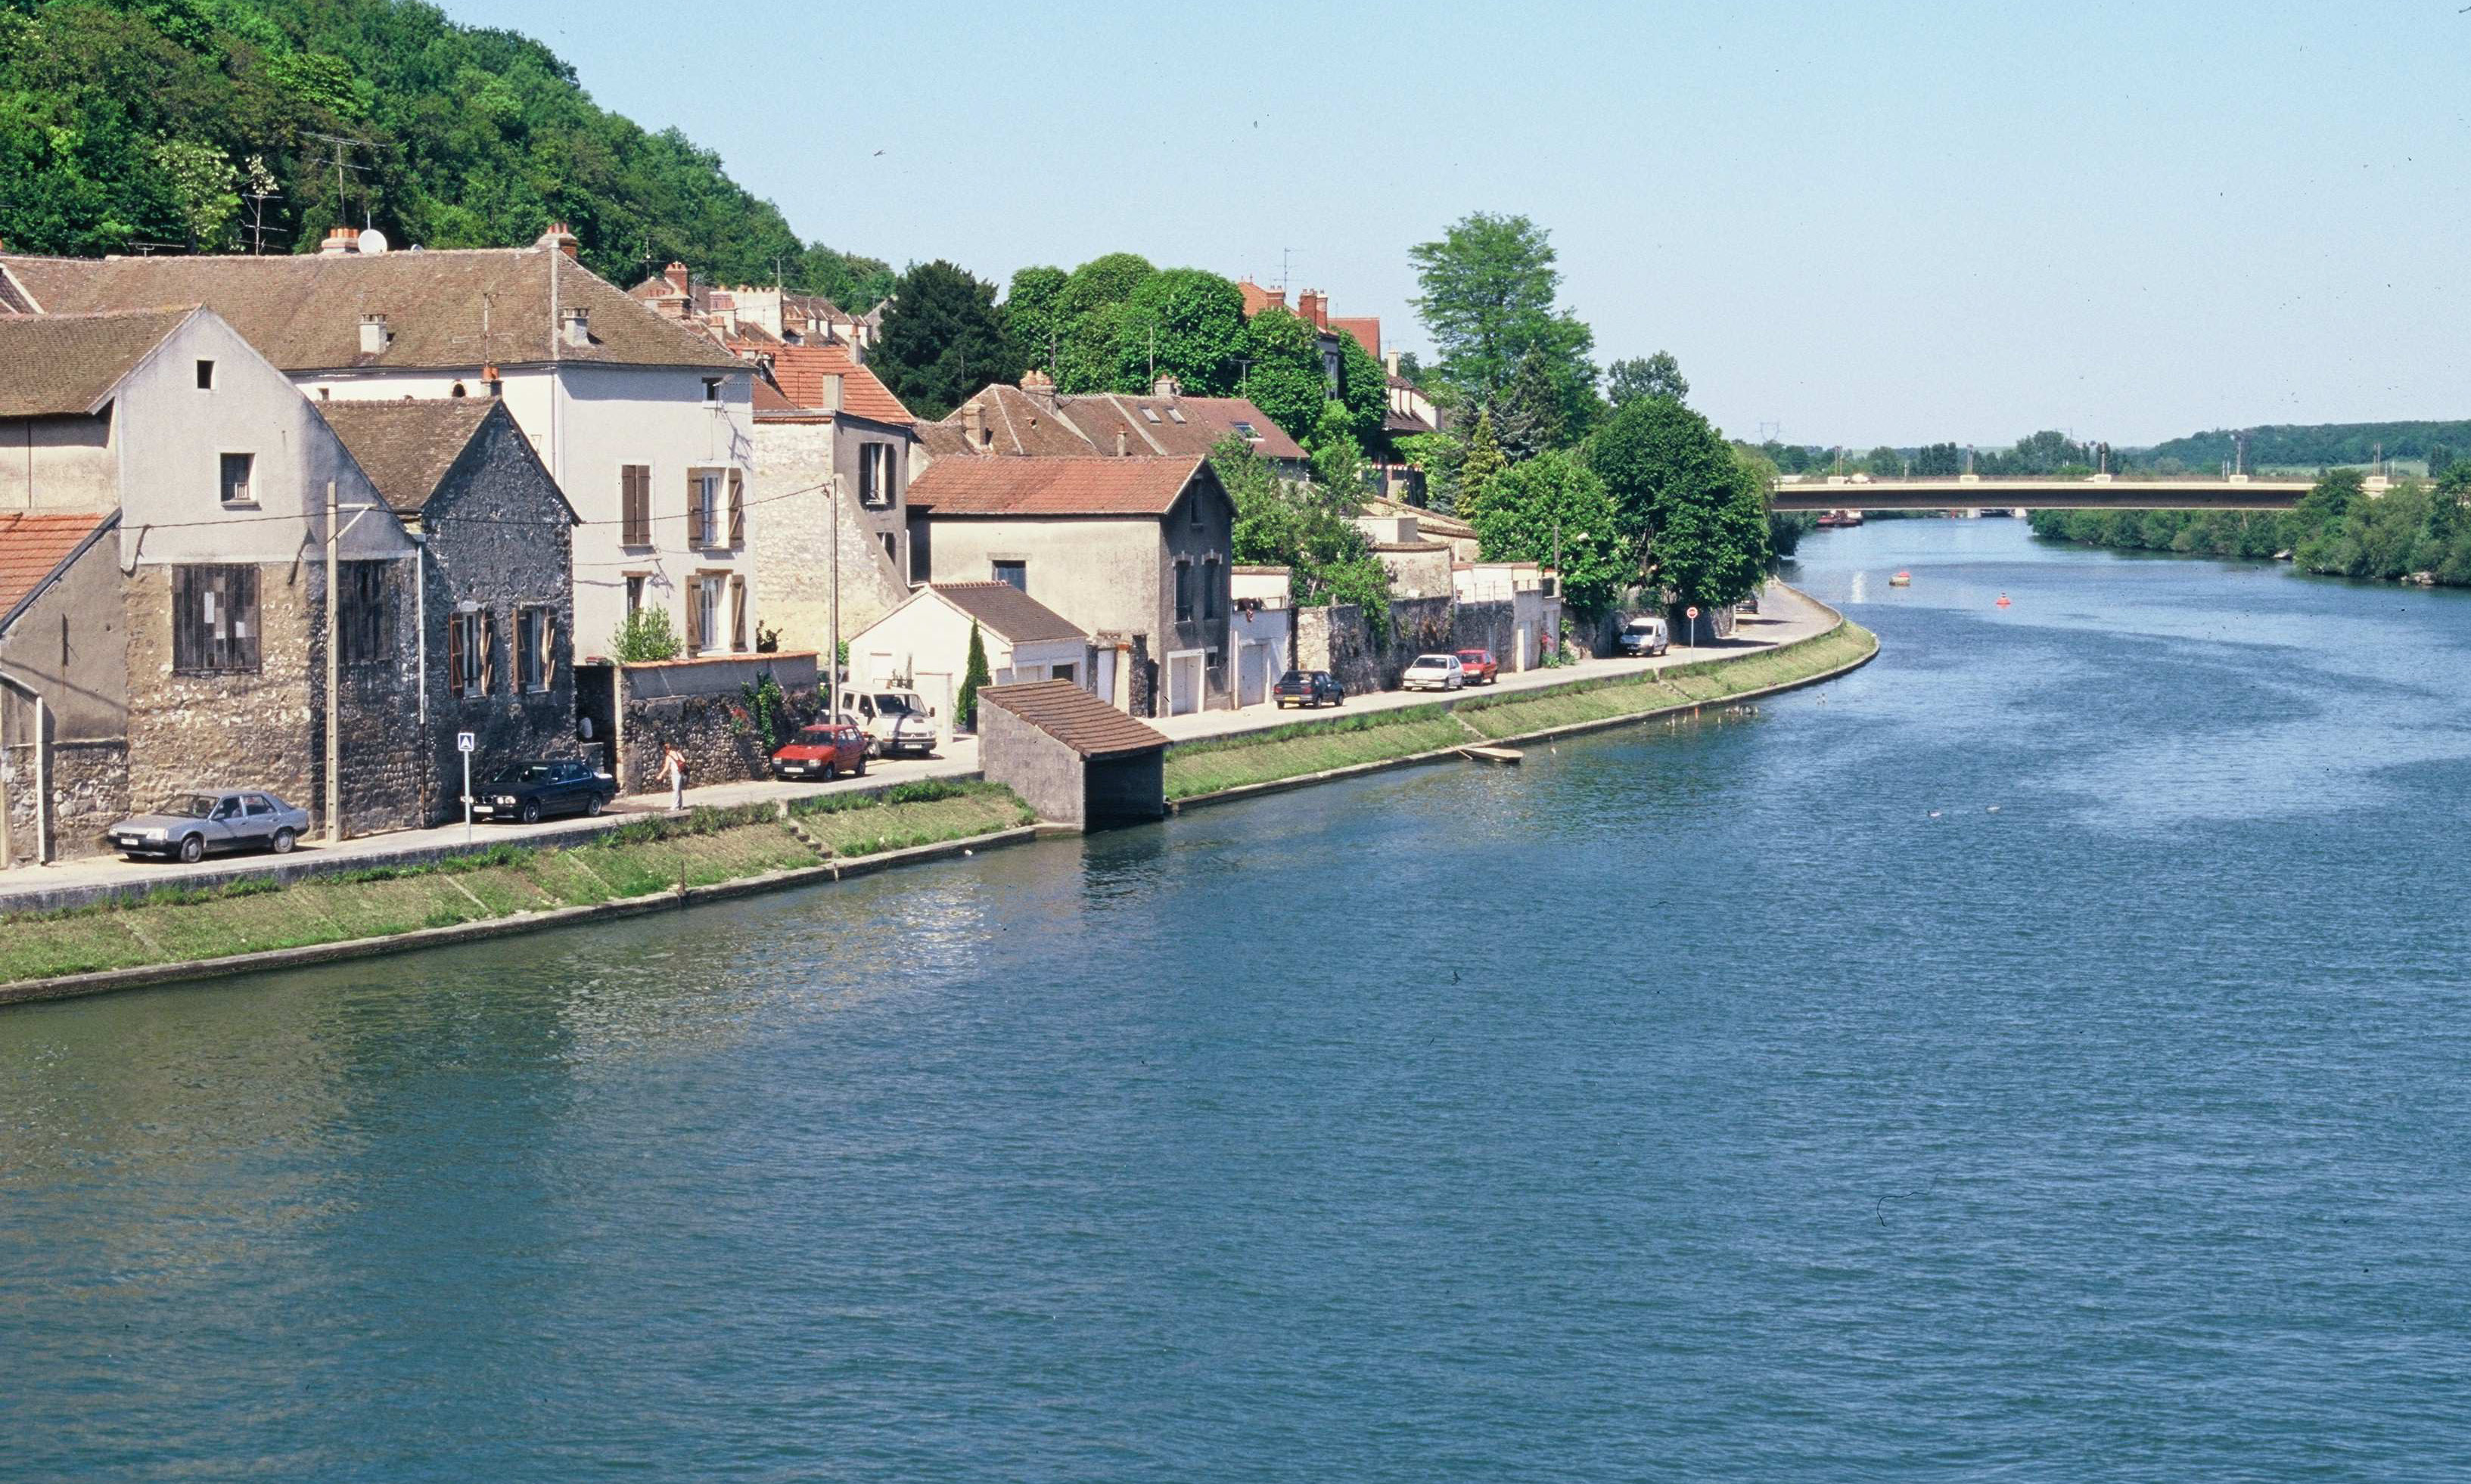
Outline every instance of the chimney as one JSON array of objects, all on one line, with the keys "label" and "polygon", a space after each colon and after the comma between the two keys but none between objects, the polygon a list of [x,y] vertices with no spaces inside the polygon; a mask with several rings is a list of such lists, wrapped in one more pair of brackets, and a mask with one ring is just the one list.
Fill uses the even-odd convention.
[{"label": "chimney", "polygon": [[1151,393],[1153,397],[1174,401],[1180,394],[1180,382],[1171,374],[1163,374],[1155,380]]},{"label": "chimney", "polygon": [[1052,378],[1046,372],[1034,368],[1024,372],[1021,382],[1021,389],[1051,408],[1054,404],[1055,392]]},{"label": "chimney", "polygon": [[1395,349],[1385,352],[1384,363],[1387,374],[1392,377],[1400,377],[1400,352]]},{"label": "chimney", "polygon": [[538,248],[561,251],[570,258],[577,257],[577,240],[563,220],[553,222],[534,245]]},{"label": "chimney", "polygon": [[370,356],[382,354],[388,347],[391,338],[387,316],[383,314],[364,314],[360,316],[359,334],[359,347],[362,355]]},{"label": "chimney", "polygon": [[974,450],[988,446],[989,442],[983,410],[977,401],[974,399],[962,405],[961,412],[966,443]]},{"label": "chimney", "polygon": [[676,294],[686,295],[691,294],[691,277],[688,268],[683,262],[673,261],[664,270],[664,276]]},{"label": "chimney", "polygon": [[564,342],[571,347],[588,347],[591,342],[588,322],[588,311],[579,307],[567,307],[561,310],[561,324]]},{"label": "chimney", "polygon": [[1327,296],[1319,290],[1306,290],[1298,294],[1297,313],[1301,318],[1320,329],[1328,328]]},{"label": "chimney", "polygon": [[348,226],[339,225],[330,228],[320,246],[320,255],[349,255],[358,253],[358,233]]},{"label": "chimney", "polygon": [[1128,456],[1128,434],[1126,428],[1119,424],[1116,431],[1116,457],[1123,458]]}]

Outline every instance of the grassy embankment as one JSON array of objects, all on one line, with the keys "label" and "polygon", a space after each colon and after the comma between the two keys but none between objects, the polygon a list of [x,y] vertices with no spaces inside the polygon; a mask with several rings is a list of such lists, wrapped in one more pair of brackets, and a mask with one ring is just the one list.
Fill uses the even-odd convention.
[{"label": "grassy embankment", "polygon": [[1467,696],[1454,707],[1421,706],[1322,722],[1300,722],[1263,733],[1181,743],[1169,749],[1165,764],[1166,793],[1171,800],[1192,799],[1233,789],[1548,731],[1650,714],[1677,706],[1709,703],[1829,672],[1874,652],[1876,637],[1847,621],[1832,631],[1773,650],[1726,660],[1701,662],[1631,677],[1580,681],[1522,695]]},{"label": "grassy embankment", "polygon": [[991,784],[930,782],[904,785],[883,794],[821,796],[792,804],[789,824],[770,806],[698,810],[683,820],[647,820],[605,831],[583,844],[532,848],[509,843],[435,863],[342,873],[284,884],[247,881],[202,893],[168,888],[138,902],[0,919],[0,984],[99,970],[196,961],[256,952],[344,942],[672,892],[892,850],[983,835],[1034,822],[1030,812],[1011,790]]}]

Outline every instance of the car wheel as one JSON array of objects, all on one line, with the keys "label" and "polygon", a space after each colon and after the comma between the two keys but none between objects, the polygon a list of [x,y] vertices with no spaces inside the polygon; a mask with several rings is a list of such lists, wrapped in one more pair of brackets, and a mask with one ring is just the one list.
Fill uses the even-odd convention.
[{"label": "car wheel", "polygon": [[185,863],[195,863],[200,860],[204,854],[204,843],[201,836],[195,835],[185,836],[180,842],[177,851],[179,860]]},{"label": "car wheel", "polygon": [[584,812],[587,817],[597,817],[602,813],[604,806],[604,798],[596,791],[587,795]]},{"label": "car wheel", "polygon": [[838,774],[837,763],[834,761],[829,761],[823,766],[822,780],[828,783],[836,781]]},{"label": "car wheel", "polygon": [[853,778],[862,778],[866,775],[867,769],[866,762],[862,759],[853,766],[852,774]]},{"label": "car wheel", "polygon": [[526,799],[521,806],[520,814],[521,821],[526,824],[533,824],[539,822],[541,815],[541,810],[537,799]]},{"label": "car wheel", "polygon": [[863,750],[865,755],[870,758],[878,758],[882,756],[881,744],[877,739],[869,738],[864,744]]},{"label": "car wheel", "polygon": [[278,855],[284,855],[292,852],[296,842],[296,836],[290,828],[282,828],[275,833],[271,840],[271,850]]}]

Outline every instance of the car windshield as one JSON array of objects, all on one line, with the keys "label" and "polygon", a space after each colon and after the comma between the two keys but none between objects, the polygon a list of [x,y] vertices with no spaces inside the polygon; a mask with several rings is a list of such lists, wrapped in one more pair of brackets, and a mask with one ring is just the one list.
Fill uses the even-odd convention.
[{"label": "car windshield", "polygon": [[1629,631],[1636,633],[1652,633],[1657,625],[1653,620],[1634,620],[1629,626]]},{"label": "car windshield", "polygon": [[1418,658],[1411,667],[1417,669],[1447,669],[1448,660],[1444,656],[1426,655]]},{"label": "car windshield", "polygon": [[888,693],[877,693],[873,698],[876,709],[879,713],[899,712],[906,712],[913,709],[906,699],[898,694]]},{"label": "car windshield", "polygon": [[1459,657],[1464,661],[1474,661],[1481,662],[1485,657],[1485,651],[1478,649],[1458,650]]},{"label": "car windshield", "polygon": [[219,801],[216,796],[200,794],[180,795],[167,801],[155,813],[176,817],[202,819],[210,818]]},{"label": "car windshield", "polygon": [[1306,677],[1303,672],[1290,671],[1284,673],[1278,683],[1282,686],[1295,686],[1306,683]]},{"label": "car windshield", "polygon": [[525,764],[511,770],[506,776],[511,781],[525,783],[535,783],[551,781],[557,775],[553,765],[543,763]]},{"label": "car windshield", "polygon": [[835,727],[828,725],[812,725],[802,728],[798,735],[801,742],[812,744],[824,744],[836,741],[839,734]]}]

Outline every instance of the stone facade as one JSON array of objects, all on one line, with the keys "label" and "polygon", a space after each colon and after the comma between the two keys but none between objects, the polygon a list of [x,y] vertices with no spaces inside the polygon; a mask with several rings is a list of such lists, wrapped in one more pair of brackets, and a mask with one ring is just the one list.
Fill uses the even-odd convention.
[{"label": "stone facade", "polygon": [[812,652],[617,666],[618,783],[624,793],[647,793],[667,790],[660,766],[665,747],[674,745],[688,758],[689,787],[767,777],[771,743],[758,735],[745,692],[767,673],[783,688],[793,725],[814,718],[824,710]]},{"label": "stone facade", "polygon": [[1393,600],[1390,606],[1391,631],[1388,645],[1377,645],[1360,608],[1353,604],[1333,604],[1296,609],[1296,669],[1329,671],[1350,694],[1397,689],[1407,665],[1420,653],[1459,647],[1454,635],[1452,600],[1445,598]]},{"label": "stone facade", "polygon": [[[782,648],[824,650],[831,640],[833,538],[836,529],[839,551],[840,636],[845,640],[884,616],[910,596],[910,532],[905,505],[910,442],[909,429],[847,414],[760,415],[754,425],[757,461],[752,498],[763,502],[764,542],[757,554],[756,581],[767,624],[776,628]],[[872,506],[860,500],[862,450],[872,442],[890,448],[891,484]],[[843,482],[844,498],[835,502],[829,483],[836,472]]]},{"label": "stone facade", "polygon": [[[104,831],[130,812],[127,744],[119,739],[54,742],[50,762],[50,821],[54,860],[68,860],[107,852]],[[0,866],[19,866],[35,862],[41,825],[36,815],[36,762],[35,745],[27,743],[0,748],[0,797],[6,800],[6,856]]]}]

